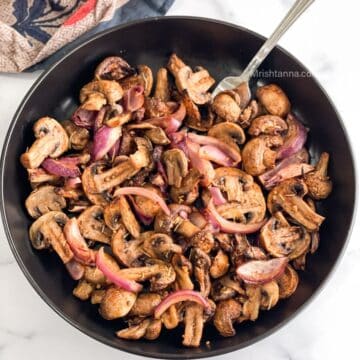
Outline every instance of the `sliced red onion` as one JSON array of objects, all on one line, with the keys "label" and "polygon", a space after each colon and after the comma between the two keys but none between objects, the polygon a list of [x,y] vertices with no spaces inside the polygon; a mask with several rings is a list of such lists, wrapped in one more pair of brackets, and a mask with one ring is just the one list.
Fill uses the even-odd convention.
[{"label": "sliced red onion", "polygon": [[75,189],[79,187],[82,183],[81,179],[80,177],[77,177],[73,178],[68,178],[65,180],[64,187],[66,188]]},{"label": "sliced red onion", "polygon": [[80,108],[78,108],[74,113],[72,116],[72,120],[77,126],[82,127],[88,129],[92,129],[94,126],[95,121],[98,113],[98,111],[93,111],[87,110]]},{"label": "sliced red onion", "polygon": [[212,145],[204,145],[206,146],[201,146],[199,150],[199,155],[202,159],[211,161],[217,164],[230,167],[230,166],[234,166],[235,164],[226,154],[217,147]]},{"label": "sliced red onion", "polygon": [[235,233],[246,234],[253,233],[259,230],[265,223],[266,219],[260,222],[251,224],[244,224],[230,221],[221,216],[215,207],[213,199],[211,198],[208,203],[206,210],[206,214],[207,214],[210,221],[213,225],[218,225],[221,231],[228,233]]},{"label": "sliced red onion", "polygon": [[80,170],[74,162],[70,161],[67,160],[70,158],[62,158],[58,159],[46,158],[41,165],[48,173],[59,176],[67,178],[68,177],[75,178],[81,176],[81,174]]},{"label": "sliced red onion", "polygon": [[151,190],[139,187],[123,187],[115,190],[114,194],[114,198],[115,197],[122,195],[136,195],[145,197],[159,204],[159,205],[165,213],[166,215],[170,215],[170,210],[162,197],[160,196],[155,192]]},{"label": "sliced red onion", "polygon": [[144,213],[140,207],[138,206],[136,202],[132,196],[129,196],[129,198],[132,204],[137,217],[143,224],[148,226],[149,225],[153,222],[154,218],[145,214]]},{"label": "sliced red onion", "polygon": [[[266,189],[270,189],[282,181],[289,178],[302,175],[303,171],[299,173],[299,170],[308,172],[310,165],[307,164],[308,158],[308,153],[305,149],[301,149],[300,151],[282,160],[272,169],[266,172],[259,176],[259,179]],[[298,175],[292,175],[296,173]],[[299,165],[300,167],[296,166]]]},{"label": "sliced red onion", "polygon": [[216,147],[226,155],[234,161],[234,165],[238,164],[241,160],[241,157],[240,152],[235,150],[235,149],[224,142],[216,138],[210,136],[206,136],[200,135],[193,133],[188,133],[187,135],[190,140],[198,144],[203,145],[210,145]]},{"label": "sliced red onion", "polygon": [[133,112],[136,111],[141,108],[144,104],[144,89],[143,87],[139,85],[134,85],[136,86],[133,86],[128,90],[124,93],[123,102],[123,106],[125,111]]},{"label": "sliced red onion", "polygon": [[167,311],[171,306],[180,302],[188,301],[195,302],[200,305],[204,307],[205,311],[208,311],[212,308],[209,302],[206,298],[202,296],[200,292],[195,291],[191,290],[179,290],[170,294],[161,301],[154,311],[154,319],[160,319],[163,313]]},{"label": "sliced red onion", "polygon": [[115,158],[119,153],[120,149],[120,138],[119,138],[112,147],[109,151],[108,154],[111,159],[114,160]]},{"label": "sliced red onion", "polygon": [[213,186],[209,188],[209,190],[211,194],[215,207],[216,206],[222,205],[227,203],[227,201],[224,197],[221,191],[218,187]]},{"label": "sliced red onion", "polygon": [[189,214],[193,211],[192,210],[190,206],[181,204],[172,204],[168,207],[170,208],[171,214],[176,215],[178,214],[181,217],[185,219],[187,219]]},{"label": "sliced red onion", "polygon": [[155,186],[159,187],[159,188],[161,192],[165,192],[166,191],[166,187],[167,185],[163,177],[160,172],[159,172],[154,175],[151,176],[150,180],[151,184],[155,185]]},{"label": "sliced red onion", "polygon": [[83,276],[85,271],[85,267],[77,261],[74,259],[71,260],[65,264],[65,266],[73,280],[80,280]]},{"label": "sliced red onion", "polygon": [[99,110],[94,122],[94,126],[93,129],[95,134],[99,129],[100,129],[103,124],[103,122],[105,118],[106,112],[107,112],[109,108],[108,106],[104,106]]},{"label": "sliced red onion", "polygon": [[116,143],[119,139],[121,135],[121,127],[109,127],[104,125],[95,133],[94,138],[92,150],[92,159],[95,161],[102,159],[111,149]]},{"label": "sliced red onion", "polygon": [[115,285],[128,291],[133,292],[138,292],[142,290],[142,285],[132,280],[127,279],[119,275],[120,268],[117,265],[116,269],[113,263],[109,263],[109,259],[105,258],[107,257],[102,246],[97,253],[96,258],[96,265],[99,270],[103,272],[104,276],[111,282]]},{"label": "sliced red onion", "polygon": [[215,176],[215,171],[210,161],[203,159],[199,156],[199,152],[200,146],[193,142],[188,139],[187,138],[185,142],[187,151],[186,151],[190,161],[192,167],[198,170],[202,176],[201,183],[205,186],[209,186],[214,178]]},{"label": "sliced red onion", "polygon": [[307,139],[307,130],[293,115],[289,114],[287,120],[288,127],[288,131],[283,144],[277,151],[277,159],[282,159],[290,156],[296,153],[302,149]]},{"label": "sliced red onion", "polygon": [[64,227],[64,233],[66,240],[74,254],[76,260],[84,264],[89,265],[95,265],[95,255],[96,255],[95,251],[89,248],[85,240],[81,234],[76,218],[70,218],[66,223]]},{"label": "sliced red onion", "polygon": [[288,258],[284,257],[283,258],[279,258],[267,260],[254,260],[244,263],[237,267],[236,272],[238,277],[247,283],[256,285],[259,284],[263,284],[271,281],[281,275],[285,269],[288,262]]}]

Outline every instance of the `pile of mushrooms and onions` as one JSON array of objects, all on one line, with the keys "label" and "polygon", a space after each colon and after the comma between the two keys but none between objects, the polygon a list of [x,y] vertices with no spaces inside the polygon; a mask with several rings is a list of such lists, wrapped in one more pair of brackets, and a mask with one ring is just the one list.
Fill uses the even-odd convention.
[{"label": "pile of mushrooms and onions", "polygon": [[193,69],[173,53],[166,67],[160,68],[155,75],[147,65],[132,66],[118,56],[105,58],[96,68],[93,79],[81,88],[78,106],[68,118],[60,120],[47,116],[36,121],[33,127],[34,141],[21,156],[21,163],[27,171],[32,190],[24,203],[33,222],[29,230],[31,245],[38,250],[47,249],[56,253],[76,285],[73,294],[80,299],[99,305],[99,314],[108,321],[122,318],[124,326],[116,334],[119,338],[156,340],[162,332],[181,326],[185,329],[181,340],[184,346],[197,347],[201,344],[204,327],[212,324],[223,337],[234,336],[240,323],[257,319],[261,311],[267,311],[296,291],[299,281],[298,271],[304,269],[307,256],[315,252],[319,245],[319,229],[325,218],[317,212],[317,201],[327,198],[333,187],[328,175],[329,153],[324,153],[312,160],[305,145],[309,131],[292,111],[291,104],[285,92],[276,84],[260,85],[251,97],[240,88],[220,93],[212,100],[210,92],[216,81],[201,65]]}]

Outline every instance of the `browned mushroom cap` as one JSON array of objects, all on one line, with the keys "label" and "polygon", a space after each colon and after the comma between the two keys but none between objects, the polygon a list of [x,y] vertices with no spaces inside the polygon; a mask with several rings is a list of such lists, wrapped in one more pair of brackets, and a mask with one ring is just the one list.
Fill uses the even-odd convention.
[{"label": "browned mushroom cap", "polygon": [[99,309],[99,311],[102,317],[107,320],[111,320],[119,318],[127,315],[133,306],[136,300],[137,296],[136,294],[117,287],[112,287],[107,288],[105,295],[102,300]]},{"label": "browned mushroom cap", "polygon": [[56,120],[49,117],[42,117],[34,125],[33,129],[36,140],[26,152],[22,154],[20,159],[23,166],[31,169],[39,167],[44,160],[48,157],[54,158],[58,157],[69,149],[69,138],[64,128]]},{"label": "browned mushroom cap", "polygon": [[154,340],[158,338],[160,336],[162,328],[162,323],[161,319],[153,319],[147,328],[145,333],[144,338],[148,340]]},{"label": "browned mushroom cap", "polygon": [[321,155],[317,164],[314,172],[311,172],[305,175],[304,179],[306,184],[308,188],[309,194],[313,199],[318,200],[324,199],[328,197],[332,190],[332,183],[327,175],[327,171],[329,160],[329,154],[325,152],[321,154]]},{"label": "browned mushroom cap", "polygon": [[156,258],[164,260],[169,260],[174,253],[178,254],[182,252],[182,248],[178,245],[174,243],[172,238],[166,234],[150,232],[149,236],[145,237],[143,245],[143,250],[145,254],[152,258]]},{"label": "browned mushroom cap", "polygon": [[216,254],[214,258],[212,259],[212,263],[210,269],[210,274],[212,278],[218,278],[224,275],[228,272],[230,266],[229,259],[229,258],[225,252],[221,249],[219,249]]},{"label": "browned mushroom cap", "polygon": [[156,307],[161,301],[161,297],[159,294],[155,293],[143,293],[139,294],[134,304],[129,313],[129,316],[136,316],[143,317],[152,316],[154,311]]},{"label": "browned mushroom cap", "polygon": [[89,299],[94,289],[94,285],[90,283],[83,279],[81,279],[73,290],[73,295],[81,300],[83,300],[84,301]]},{"label": "browned mushroom cap", "polygon": [[176,282],[179,289],[193,290],[194,287],[193,283],[191,279],[192,271],[192,265],[190,261],[184,256],[180,254],[174,254],[171,261],[173,267],[176,273]]},{"label": "browned mushroom cap", "polygon": [[105,295],[105,290],[101,289],[97,289],[99,290],[94,290],[92,291],[90,300],[91,304],[95,305],[96,304],[100,304],[102,300]]},{"label": "browned mushroom cap", "polygon": [[151,319],[145,319],[138,324],[137,324],[121,330],[115,333],[120,338],[130,340],[137,340],[145,336],[147,329],[151,323]]},{"label": "browned mushroom cap", "polygon": [[154,125],[144,123],[142,124],[150,127],[144,132],[144,133],[146,137],[148,137],[151,142],[156,145],[169,145],[170,141],[165,132],[162,128],[154,126]]},{"label": "browned mushroom cap", "polygon": [[194,303],[188,303],[185,308],[185,315],[184,320],[185,328],[182,345],[189,347],[199,347],[203,333],[204,321],[203,307],[201,305]]},{"label": "browned mushroom cap", "polygon": [[[137,138],[135,139],[138,149],[134,154],[130,155],[129,159],[121,162],[112,168],[101,173],[102,167],[93,165],[89,168],[86,168],[82,176],[82,181],[85,193],[91,202],[99,202],[99,195],[103,192],[108,190],[118,185],[137,174],[141,169],[149,165],[151,161],[150,152],[152,149],[151,143],[146,138]],[[97,198],[93,198],[95,194]]]},{"label": "browned mushroom cap", "polygon": [[122,225],[113,236],[111,240],[111,248],[113,253],[118,260],[124,265],[129,267],[134,266],[140,266],[140,258],[143,257],[143,252],[142,248],[143,240],[142,238],[129,240],[125,239],[127,234],[124,227]]},{"label": "browned mushroom cap", "polygon": [[239,151],[239,145],[243,144],[246,139],[245,134],[242,128],[238,125],[234,123],[230,122],[223,122],[213,126],[208,132],[208,135],[217,138],[227,144],[231,146],[236,150]]},{"label": "browned mushroom cap", "polygon": [[247,298],[245,302],[243,303],[242,314],[243,319],[254,321],[258,318],[261,301],[261,288],[262,287],[253,285],[247,284],[245,285],[246,291],[246,296]]},{"label": "browned mushroom cap", "polygon": [[261,288],[261,309],[264,310],[269,310],[276,305],[279,299],[279,287],[276,281],[274,280],[262,285]]},{"label": "browned mushroom cap", "polygon": [[301,226],[290,226],[290,225],[281,213],[277,213],[261,228],[260,236],[261,246],[274,257],[282,257],[287,256],[289,260],[292,260],[306,252],[310,244],[310,236]]},{"label": "browned mushroom cap", "polygon": [[324,220],[324,218],[309,207],[309,206],[303,199],[304,195],[308,192],[307,187],[304,181],[300,179],[288,179],[276,186],[268,195],[267,204],[269,211],[273,214],[282,209],[294,219],[298,223],[304,226],[309,231],[316,231]]},{"label": "browned mushroom cap", "polygon": [[241,314],[242,308],[241,304],[236,301],[237,300],[231,299],[223,300],[218,303],[216,309],[214,319],[214,324],[216,328],[222,336],[227,337],[235,336],[236,332],[234,328],[233,324],[237,318],[239,318]]},{"label": "browned mushroom cap", "polygon": [[186,89],[190,98],[194,103],[199,105],[207,103],[211,100],[211,94],[207,92],[216,81],[209,75],[208,71],[202,68],[195,72],[192,71],[190,67],[185,65],[180,58],[176,54],[172,54],[169,60],[168,68],[175,78],[175,82],[178,89],[181,93]]},{"label": "browned mushroom cap", "polygon": [[[160,212],[161,208],[158,203],[148,198],[139,195],[135,195],[133,199],[136,206],[140,209],[142,214],[150,218],[154,217]],[[160,196],[164,196],[161,192],[158,187],[150,185],[151,184],[145,184],[143,187],[146,189],[150,190]]]},{"label": "browned mushroom cap", "polygon": [[283,274],[276,280],[278,284],[279,290],[279,295],[280,299],[282,299],[290,297],[296,290],[299,282],[299,278],[297,272],[289,265],[287,265]]},{"label": "browned mushroom cap", "polygon": [[97,205],[93,205],[82,212],[78,218],[78,222],[81,233],[85,238],[94,241],[109,244],[111,239],[112,231],[106,226],[103,218],[104,214],[104,211],[102,207]]},{"label": "browned mushroom cap", "polygon": [[214,247],[215,243],[214,238],[211,232],[205,230],[201,230],[196,233],[196,234],[192,236],[191,241],[191,246],[192,246],[201,250],[207,254],[211,252]]},{"label": "browned mushroom cap", "polygon": [[78,126],[72,121],[68,120],[64,120],[61,124],[66,131],[67,134],[69,138],[70,144],[70,148],[76,150],[83,150],[88,143],[90,135],[89,130],[86,129]]},{"label": "browned mushroom cap", "polygon": [[174,282],[177,275],[171,265],[163,261],[155,259],[150,259],[146,261],[147,266],[139,267],[135,267],[127,269],[122,269],[119,271],[119,275],[125,277],[126,279],[138,281],[144,281],[150,279],[151,286],[150,287],[150,291],[158,291],[163,289]]},{"label": "browned mushroom cap", "polygon": [[27,169],[28,177],[30,183],[32,188],[34,189],[40,185],[43,185],[44,183],[53,184],[58,184],[61,177],[47,173],[44,169],[40,168],[35,168],[37,169]]},{"label": "browned mushroom cap", "polygon": [[255,100],[251,100],[249,104],[242,112],[239,118],[239,123],[242,128],[246,128],[251,124],[252,120],[264,113],[265,110],[263,108],[261,104],[260,104]]},{"label": "browned mushroom cap", "polygon": [[156,84],[154,93],[154,97],[159,99],[165,102],[170,100],[170,92],[168,76],[168,72],[166,68],[160,68],[158,71],[156,79]]},{"label": "browned mushroom cap", "polygon": [[186,156],[182,150],[178,149],[171,149],[164,152],[162,157],[165,164],[167,177],[169,185],[173,185],[178,188],[181,187],[182,181],[188,173],[188,160]]},{"label": "browned mushroom cap", "polygon": [[123,97],[123,90],[121,86],[118,82],[110,80],[95,80],[83,86],[83,87],[80,91],[80,96],[81,108],[91,111],[99,111],[103,106],[107,104],[114,105]]},{"label": "browned mushroom cap", "polygon": [[217,95],[214,99],[212,105],[213,110],[219,117],[225,121],[232,122],[236,122],[239,117],[241,112],[240,105],[240,97],[236,92],[232,91],[225,91],[227,92],[222,92]]},{"label": "browned mushroom cap", "polygon": [[154,97],[149,97],[145,99],[144,107],[145,109],[145,118],[154,118],[161,117],[169,115],[174,112],[177,106],[178,106],[177,103],[173,102],[166,102],[158,98]]},{"label": "browned mushroom cap", "polygon": [[209,270],[211,265],[211,261],[209,256],[201,250],[197,248],[192,248],[190,254],[190,260],[193,265],[194,276],[199,287],[201,294],[206,297],[209,295],[211,287],[211,283],[209,274]]},{"label": "browned mushroom cap", "polygon": [[283,140],[281,136],[274,136],[262,135],[252,139],[247,142],[244,147],[242,154],[243,163],[245,171],[251,175],[255,176],[260,175],[268,169],[274,168],[277,154],[278,153],[272,149],[282,146]]},{"label": "browned mushroom cap", "polygon": [[286,121],[280,117],[275,115],[271,115],[267,114],[268,115],[263,115],[256,118],[252,121],[250,126],[248,130],[248,133],[253,136],[258,136],[262,134],[269,135],[278,135],[286,131],[288,127]]},{"label": "browned mushroom cap", "polygon": [[68,262],[73,258],[73,254],[66,240],[62,229],[66,222],[67,222],[68,218],[64,213],[57,211],[52,211],[43,215],[36,220],[31,226],[29,230],[29,236],[32,244],[35,249],[40,250],[47,248],[51,246],[59,256],[64,263]]},{"label": "browned mushroom cap", "polygon": [[84,279],[88,282],[97,285],[103,285],[107,284],[107,281],[104,275],[101,270],[100,271],[97,267],[85,266]]},{"label": "browned mushroom cap", "polygon": [[197,169],[192,168],[182,180],[181,185],[179,188],[172,186],[170,190],[170,196],[172,200],[176,203],[181,204],[191,205],[198,198],[199,194],[199,183],[201,175]]},{"label": "browned mushroom cap", "polygon": [[139,65],[137,68],[137,73],[134,75],[124,78],[120,81],[120,83],[124,90],[129,90],[131,87],[136,86],[142,86],[144,89],[144,94],[145,96],[149,96],[151,92],[153,85],[153,76],[151,68],[150,68],[146,65]]},{"label": "browned mushroom cap", "polygon": [[125,77],[135,74],[135,70],[122,58],[117,56],[112,56],[104,59],[97,67],[95,71],[95,79],[111,80],[115,80],[119,81]]},{"label": "browned mushroom cap", "polygon": [[49,185],[45,185],[32,191],[25,201],[25,205],[28,212],[31,217],[37,218],[46,213],[50,211],[60,211],[66,206],[66,202],[63,196],[59,195],[55,192],[56,187]]},{"label": "browned mushroom cap", "polygon": [[274,84],[270,84],[258,88],[256,94],[256,95],[260,102],[264,107],[270,114],[279,116],[284,117],[289,113],[290,109],[290,102],[288,98],[282,89],[278,86]]}]

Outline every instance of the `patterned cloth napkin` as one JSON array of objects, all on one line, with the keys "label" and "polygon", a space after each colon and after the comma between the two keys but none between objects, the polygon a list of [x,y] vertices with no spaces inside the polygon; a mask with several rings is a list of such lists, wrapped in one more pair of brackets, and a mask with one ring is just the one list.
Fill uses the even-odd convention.
[{"label": "patterned cloth napkin", "polygon": [[31,71],[47,67],[56,61],[79,44],[96,33],[105,29],[127,21],[152,16],[164,15],[175,0],[0,0],[0,72],[14,72]]}]

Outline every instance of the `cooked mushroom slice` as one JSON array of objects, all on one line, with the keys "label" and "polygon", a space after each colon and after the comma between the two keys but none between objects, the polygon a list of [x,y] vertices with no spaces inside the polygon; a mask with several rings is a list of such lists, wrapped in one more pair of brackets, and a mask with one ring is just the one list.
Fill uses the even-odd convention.
[{"label": "cooked mushroom slice", "polygon": [[211,287],[211,283],[209,274],[209,270],[211,265],[211,261],[209,256],[204,252],[197,248],[192,248],[190,255],[190,260],[193,264],[194,274],[196,281],[198,284],[201,293],[205,298],[209,295]]},{"label": "cooked mushroom slice", "polygon": [[170,143],[170,141],[165,132],[162,128],[149,124],[146,125],[150,125],[148,126],[152,127],[145,131],[145,135],[149,138],[152,143],[156,145],[169,145]]},{"label": "cooked mushroom slice", "polygon": [[263,108],[256,100],[251,100],[249,104],[242,112],[239,118],[239,123],[242,128],[246,128],[251,124],[252,120],[264,113]]},{"label": "cooked mushroom slice", "polygon": [[219,249],[216,254],[214,258],[212,259],[212,263],[210,269],[210,274],[212,278],[218,278],[226,274],[228,271],[230,265],[229,263],[229,259],[227,255],[223,250]]},{"label": "cooked mushroom slice", "polygon": [[35,249],[40,250],[47,248],[51,246],[59,256],[64,263],[68,262],[73,258],[73,254],[67,242],[63,233],[63,227],[69,218],[64,213],[57,211],[50,211],[37,219],[31,226],[29,230],[29,236],[32,244]]},{"label": "cooked mushroom slice", "polygon": [[171,261],[173,267],[176,273],[176,282],[179,289],[192,290],[193,290],[194,286],[192,280],[191,281],[192,269],[192,265],[190,261],[184,256],[180,254],[174,254]]},{"label": "cooked mushroom slice", "polygon": [[[117,81],[107,80],[95,80],[82,87],[80,91],[80,101],[82,104],[82,108],[85,108],[87,110],[99,110],[107,103],[111,105],[115,105],[123,96],[123,90],[121,86]],[[86,106],[90,105],[91,97],[95,95],[96,96],[102,95],[105,99],[105,104],[101,103],[97,106]],[[91,105],[94,103],[91,101]],[[87,104],[88,100],[90,102]]]},{"label": "cooked mushroom slice", "polygon": [[262,285],[261,288],[261,309],[264,310],[269,310],[276,305],[279,299],[279,288],[278,283],[274,280]]},{"label": "cooked mushroom slice", "polygon": [[99,309],[100,314],[104,319],[109,320],[120,318],[128,314],[135,303],[137,296],[136,294],[117,287],[111,286],[106,291],[105,295],[102,300]]},{"label": "cooked mushroom slice", "polygon": [[85,266],[84,279],[88,282],[97,285],[102,285],[100,286],[107,284],[107,281],[103,273],[96,267],[89,266]]},{"label": "cooked mushroom slice", "polygon": [[158,338],[160,336],[162,328],[162,323],[161,319],[153,319],[155,320],[151,320],[151,322],[147,328],[145,333],[144,338],[148,340],[154,340]]},{"label": "cooked mushroom slice", "polygon": [[247,300],[245,301],[243,305],[242,314],[244,318],[249,320],[254,321],[258,318],[260,306],[261,304],[261,286],[257,286],[248,284],[246,286],[246,292]]},{"label": "cooked mushroom slice", "polygon": [[214,99],[212,104],[212,108],[214,111],[223,121],[236,122],[240,116],[241,110],[239,105],[240,101],[240,97],[236,92],[232,91],[225,91],[227,92],[222,92],[217,95]]},{"label": "cooked mushroom slice", "polygon": [[151,319],[145,319],[139,324],[131,326],[128,328],[123,329],[117,332],[116,335],[120,338],[130,340],[137,340],[145,336],[147,329],[151,323]]},{"label": "cooked mushroom slice", "polygon": [[85,128],[77,126],[74,122],[69,120],[64,120],[61,124],[64,128],[66,131],[69,138],[70,144],[70,148],[76,150],[83,150],[87,144],[88,144],[90,135],[89,131]]},{"label": "cooked mushroom slice", "polygon": [[40,168],[35,168],[37,169],[27,169],[28,177],[29,181],[31,185],[32,189],[34,189],[40,185],[43,185],[43,183],[46,183],[54,185],[58,184],[61,179],[59,176],[54,175],[47,173],[44,169]]},{"label": "cooked mushroom slice", "polygon": [[44,160],[48,157],[54,158],[58,157],[68,150],[69,146],[69,139],[65,130],[61,125],[61,124],[54,119],[49,117],[43,117],[36,121],[33,127],[33,129],[36,140],[26,152],[22,154],[20,159],[23,167],[33,169],[39,167]]},{"label": "cooked mushroom slice", "polygon": [[111,238],[112,232],[105,224],[103,219],[104,211],[102,207],[97,205],[93,205],[82,212],[78,218],[78,222],[81,233],[85,238],[94,241],[109,244]]},{"label": "cooked mushroom slice", "polygon": [[[146,217],[151,219],[157,215],[160,212],[161,208],[159,204],[151,199],[143,196],[137,195],[136,194],[133,198],[133,203],[134,205],[142,215]],[[159,189],[155,186],[149,185],[150,184],[145,184],[142,188],[150,190],[160,196],[164,196],[163,195]]]},{"label": "cooked mushroom slice", "polygon": [[73,290],[73,295],[81,300],[83,300],[84,301],[89,299],[94,289],[94,285],[82,279],[82,280],[79,281],[77,285]]},{"label": "cooked mushroom slice", "polygon": [[[129,159],[119,163],[118,165],[102,173],[94,174],[84,171],[83,176],[83,184],[85,179],[89,183],[93,181],[92,186],[88,186],[88,189],[84,189],[87,194],[97,193],[98,194],[110,189],[118,185],[137,174],[141,169],[149,165],[151,161],[150,157],[151,143],[147,140],[143,138],[136,138],[135,140],[139,149],[134,154],[130,155]],[[93,176],[93,180],[90,178],[91,174]],[[92,188],[95,184],[95,189]],[[84,178],[84,176],[90,179]]]},{"label": "cooked mushroom slice", "polygon": [[174,253],[179,255],[182,251],[182,248],[178,245],[173,243],[173,239],[169,236],[165,234],[159,233],[152,233],[145,238],[143,245],[143,250],[145,254],[152,258],[156,258],[165,260],[169,260]]},{"label": "cooked mushroom slice", "polygon": [[318,200],[324,199],[328,197],[332,190],[332,183],[327,175],[327,171],[329,160],[329,154],[325,152],[322,153],[316,166],[315,171],[307,174],[304,177],[306,185],[307,185],[309,194],[313,199]]},{"label": "cooked mushroom slice", "polygon": [[166,329],[170,330],[175,328],[178,326],[181,319],[180,318],[179,312],[175,304],[173,305],[171,305],[161,316],[162,323],[163,323]]},{"label": "cooked mushroom slice", "polygon": [[184,320],[185,328],[182,345],[189,347],[199,347],[201,340],[203,332],[204,322],[204,311],[202,306],[198,304],[194,303],[188,303],[185,308],[185,315]]},{"label": "cooked mushroom slice", "polygon": [[136,316],[143,317],[152,316],[156,307],[161,301],[161,297],[159,294],[155,293],[142,293],[140,294],[139,294],[134,304],[129,313],[129,316]]},{"label": "cooked mushroom slice", "polygon": [[290,109],[290,102],[288,98],[282,89],[278,86],[274,84],[270,84],[261,87],[257,89],[256,95],[260,102],[271,115],[276,115],[281,117],[285,117],[289,113]]},{"label": "cooked mushroom slice", "polygon": [[214,324],[216,328],[222,336],[226,337],[230,337],[236,334],[233,324],[240,316],[242,311],[242,307],[240,303],[233,299],[226,299],[228,300],[223,300],[218,303],[216,309],[214,317]]},{"label": "cooked mushroom slice", "polygon": [[125,196],[120,196],[114,200],[108,205],[104,209],[104,220],[106,224],[111,230],[115,231],[119,229],[123,224],[132,236],[136,238],[140,236],[140,226],[135,216],[132,211],[128,202]]},{"label": "cooked mushroom slice", "polygon": [[131,240],[126,240],[126,232],[124,227],[120,225],[120,227],[117,231],[113,236],[111,240],[111,248],[113,253],[118,260],[124,265],[129,267],[136,266],[140,266],[140,259],[143,255],[142,245],[144,240],[140,238]]},{"label": "cooked mushroom slice", "polygon": [[141,85],[144,89],[144,94],[145,96],[149,96],[151,92],[153,85],[153,76],[152,71],[148,66],[144,65],[139,65],[137,68],[137,74],[124,78],[120,81],[120,83],[124,90],[128,90],[132,87]]},{"label": "cooked mushroom slice", "polygon": [[283,215],[279,212],[266,223],[261,230],[260,235],[260,240],[262,247],[274,257],[282,257],[286,256],[290,261],[305,253],[309,247],[311,239],[309,234],[301,226],[291,226],[287,221]]},{"label": "cooked mushroom slice", "polygon": [[170,192],[171,199],[176,203],[189,205],[193,203],[197,198],[199,194],[199,190],[198,186],[201,176],[197,169],[192,168],[182,180],[181,185],[179,188],[172,186]]},{"label": "cooked mushroom slice", "polygon": [[308,191],[307,187],[304,181],[300,179],[289,179],[276,186],[268,195],[267,204],[269,211],[273,214],[282,209],[288,214],[297,222],[305,227],[310,232],[318,229],[324,220],[324,218],[309,207],[309,206],[303,199],[304,195],[306,195]]},{"label": "cooked mushroom slice", "polygon": [[30,216],[36,218],[50,211],[60,211],[66,206],[66,202],[63,196],[59,195],[55,192],[56,187],[49,185],[45,185],[32,191],[25,201],[25,205]]},{"label": "cooked mushroom slice", "polygon": [[227,144],[231,146],[236,150],[239,151],[239,145],[243,144],[246,140],[244,132],[242,128],[238,125],[234,123],[230,122],[223,122],[215,125],[209,129],[208,134],[210,136],[217,138]]},{"label": "cooked mushroom slice", "polygon": [[112,56],[104,59],[97,67],[95,71],[95,79],[112,80],[116,80],[118,81],[128,76],[133,75],[135,71],[123,58],[116,56]]},{"label": "cooked mushroom slice", "polygon": [[252,121],[250,126],[248,130],[248,133],[253,136],[258,136],[262,134],[267,135],[278,135],[283,133],[288,128],[287,124],[284,119],[280,117],[275,115],[271,115],[267,114],[268,115],[263,115],[256,118]]},{"label": "cooked mushroom slice", "polygon": [[232,298],[236,296],[241,297],[245,297],[245,290],[241,286],[237,279],[234,280],[232,275],[228,274],[216,280],[212,283],[211,296],[214,301],[226,300]]},{"label": "cooked mushroom slice", "polygon": [[190,67],[185,65],[174,53],[170,58],[168,65],[169,70],[171,71],[175,78],[175,82],[178,89],[181,93],[186,89],[191,100],[196,104],[202,105],[210,101],[212,95],[208,91],[215,81],[209,74],[207,70],[200,68],[195,72],[192,71]]},{"label": "cooked mushroom slice", "polygon": [[191,239],[191,246],[192,246],[201,250],[207,254],[211,252],[214,247],[215,243],[214,238],[211,232],[205,230],[201,230],[196,233]]},{"label": "cooked mushroom slice", "polygon": [[287,265],[283,274],[276,280],[278,284],[279,290],[279,298],[282,299],[290,297],[296,290],[299,282],[299,278],[297,272],[289,265]]},{"label": "cooked mushroom slice", "polygon": [[91,294],[90,300],[91,304],[95,305],[96,304],[100,304],[102,300],[105,295],[105,290],[101,289],[97,289],[99,290],[93,290]]},{"label": "cooked mushroom slice", "polygon": [[277,153],[273,149],[278,147],[282,145],[283,141],[282,137],[277,135],[275,136],[262,135],[252,139],[248,141],[244,147],[242,154],[244,168],[247,173],[254,176],[260,175],[269,169],[274,167],[276,159]]},{"label": "cooked mushroom slice", "polygon": [[176,149],[172,149],[164,152],[163,155],[163,160],[165,164],[167,177],[169,185],[173,185],[177,188],[181,187],[182,182],[183,178],[185,178],[188,173],[188,160],[186,156],[182,150]]},{"label": "cooked mushroom slice", "polygon": [[150,259],[146,261],[147,266],[131,268],[127,269],[123,269],[119,271],[119,275],[127,279],[137,281],[144,281],[150,279],[151,284],[150,289],[152,291],[158,291],[163,289],[175,281],[176,275],[174,270],[171,265],[167,263],[160,260]]},{"label": "cooked mushroom slice", "polygon": [[168,77],[168,72],[166,68],[160,68],[158,71],[156,79],[156,84],[154,93],[154,97],[159,99],[163,101],[169,101],[170,97],[170,91]]}]

